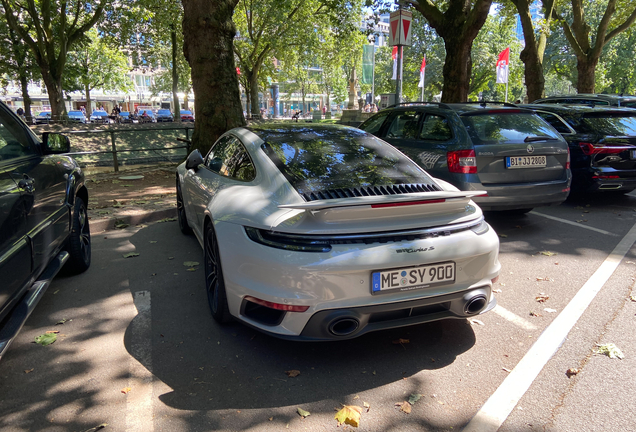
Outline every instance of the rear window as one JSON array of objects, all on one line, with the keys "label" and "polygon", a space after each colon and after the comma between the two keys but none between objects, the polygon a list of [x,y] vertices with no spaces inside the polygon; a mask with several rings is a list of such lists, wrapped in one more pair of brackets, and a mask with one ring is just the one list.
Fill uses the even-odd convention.
[{"label": "rear window", "polygon": [[535,114],[522,112],[508,112],[497,112],[481,113],[473,115],[465,115],[461,116],[462,121],[475,145],[484,144],[509,143],[523,143],[526,138],[531,137],[549,137],[550,139],[561,140],[560,136],[555,129]]},{"label": "rear window", "polygon": [[598,133],[611,136],[636,136],[636,116],[628,116],[624,115],[619,117],[616,113],[612,114],[586,114],[582,120],[582,124],[588,132]]},{"label": "rear window", "polygon": [[191,115],[192,113],[192,112],[188,110],[182,110],[181,113],[183,116],[184,114]]},{"label": "rear window", "polygon": [[81,115],[84,114],[80,111],[69,111],[68,115]]},{"label": "rear window", "polygon": [[157,113],[162,115],[171,114],[169,110],[165,109],[161,109],[163,110],[158,110],[158,112]]},{"label": "rear window", "polygon": [[279,130],[258,131],[265,143],[261,147],[297,191],[301,194],[324,190],[373,186],[387,186],[399,184],[426,183],[433,183],[432,179],[419,167],[394,148],[371,135],[357,129],[332,129],[312,128],[284,129]]}]

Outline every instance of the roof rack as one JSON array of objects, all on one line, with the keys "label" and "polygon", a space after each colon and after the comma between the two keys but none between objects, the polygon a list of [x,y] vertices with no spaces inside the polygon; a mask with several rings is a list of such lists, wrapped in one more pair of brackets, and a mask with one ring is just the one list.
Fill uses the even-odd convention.
[{"label": "roof rack", "polygon": [[440,107],[441,108],[447,109],[451,109],[451,107],[444,103],[436,102],[435,102],[413,101],[415,102],[404,102],[391,105],[386,108],[388,108],[411,105],[436,105]]},{"label": "roof rack", "polygon": [[512,103],[499,101],[487,101],[481,100],[483,101],[460,102],[460,103],[465,104],[477,104],[483,107],[486,107],[488,103],[489,104],[502,105],[505,107],[517,107],[517,105]]}]

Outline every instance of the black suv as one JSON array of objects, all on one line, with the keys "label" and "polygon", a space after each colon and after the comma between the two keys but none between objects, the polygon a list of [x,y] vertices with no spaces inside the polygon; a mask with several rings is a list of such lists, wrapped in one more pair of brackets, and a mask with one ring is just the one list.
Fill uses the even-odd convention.
[{"label": "black suv", "polygon": [[81,169],[71,157],[63,155],[71,150],[67,136],[55,133],[44,133],[42,141],[5,104],[0,102],[0,317],[0,359],[13,340],[57,273],[65,264],[68,271],[74,273],[84,272],[91,264],[91,244],[87,212],[88,194]]},{"label": "black suv", "polygon": [[597,94],[578,94],[574,95],[555,96],[539,99],[533,102],[533,104],[568,104],[593,106],[615,106],[631,108],[636,108],[636,96],[630,95],[619,95]]},{"label": "black suv", "polygon": [[572,192],[593,192],[614,191],[626,193],[636,189],[636,110],[627,108],[611,107],[593,107],[565,105],[535,104],[524,107],[535,109],[537,113],[559,131],[569,144],[572,162]]},{"label": "black suv", "polygon": [[567,198],[570,188],[569,152],[567,144],[557,131],[531,110],[519,108],[511,104],[481,102],[449,104],[439,103],[409,103],[396,105],[383,110],[361,124],[360,128],[392,144],[412,159],[434,177],[446,181],[461,190],[484,190],[488,193],[472,199],[485,210],[506,210],[524,214],[534,207],[559,204]]}]

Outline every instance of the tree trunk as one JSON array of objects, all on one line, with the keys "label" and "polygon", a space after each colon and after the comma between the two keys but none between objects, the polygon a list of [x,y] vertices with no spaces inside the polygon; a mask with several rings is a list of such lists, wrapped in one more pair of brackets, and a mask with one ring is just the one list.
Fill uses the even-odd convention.
[{"label": "tree trunk", "polygon": [[86,103],[86,115],[89,120],[92,113],[92,103],[90,93],[90,89],[88,85],[86,83],[85,87]]},{"label": "tree trunk", "polygon": [[192,82],[195,95],[195,110],[197,118],[192,139],[192,148],[206,154],[212,145],[223,133],[232,128],[246,125],[242,112],[241,103],[233,49],[233,42],[236,32],[232,16],[238,0],[219,0],[212,2],[208,0],[182,0],[184,8],[183,28],[184,36],[184,54],[190,65],[192,74]]},{"label": "tree trunk", "polygon": [[184,108],[185,110],[189,110],[189,90],[187,90],[184,94]]},{"label": "tree trunk", "polygon": [[28,80],[26,75],[20,74],[19,78],[24,106],[24,115],[27,123],[30,124],[32,123],[31,105],[31,101],[30,97],[28,93]]},{"label": "tree trunk", "polygon": [[586,57],[577,57],[577,70],[578,74],[577,81],[577,93],[594,93],[595,85],[595,69],[598,62],[598,58],[589,59]]},{"label": "tree trunk", "polygon": [[524,64],[524,74],[527,93],[528,101],[532,102],[545,96],[544,85],[545,87],[545,81],[543,73],[542,56],[539,52],[534,30],[534,26],[530,12],[529,7],[531,0],[519,0],[513,2],[517,7],[524,35],[525,48],[520,52],[520,59]]},{"label": "tree trunk", "polygon": [[62,79],[61,75],[58,77],[53,77],[49,72],[47,68],[40,66],[43,80],[47,89],[47,91],[51,108],[51,117],[53,121],[59,121],[66,118],[67,114],[63,96]]},{"label": "tree trunk", "polygon": [[251,108],[251,112],[252,116],[260,116],[259,90],[258,83],[258,70],[255,68],[248,72],[250,92]]},{"label": "tree trunk", "polygon": [[174,121],[179,123],[181,122],[180,111],[180,105],[179,101],[178,92],[179,77],[177,67],[177,35],[174,24],[171,27],[172,63],[172,91],[173,95],[174,115]]},{"label": "tree trunk", "polygon": [[471,64],[471,50],[473,40],[447,37],[445,41],[446,58],[443,70],[444,77],[441,102],[445,102],[449,103],[456,102],[466,102],[468,98],[470,80]]}]

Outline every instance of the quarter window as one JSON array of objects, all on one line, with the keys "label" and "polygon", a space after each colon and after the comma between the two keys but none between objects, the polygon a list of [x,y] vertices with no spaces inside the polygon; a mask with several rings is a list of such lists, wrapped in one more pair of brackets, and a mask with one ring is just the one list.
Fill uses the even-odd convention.
[{"label": "quarter window", "polygon": [[423,123],[420,135],[420,139],[431,141],[446,141],[452,138],[452,134],[447,119],[444,117],[436,115],[427,115]]},{"label": "quarter window", "polygon": [[217,142],[208,155],[206,165],[209,169],[221,175],[243,181],[252,181],[255,177],[255,168],[246,150],[240,141],[234,137],[230,136],[226,136]]},{"label": "quarter window", "polygon": [[374,135],[378,133],[385,120],[390,112],[391,111],[386,111],[378,114],[374,116],[369,119],[363,124],[359,128],[363,130]]},{"label": "quarter window", "polygon": [[570,128],[559,119],[555,115],[541,112],[536,113],[556,129],[560,133],[571,134],[572,132]]},{"label": "quarter window", "polygon": [[417,138],[418,134],[418,124],[421,117],[421,113],[416,111],[402,111],[404,112],[399,112],[395,115],[387,132],[387,137],[390,138],[413,139]]}]

